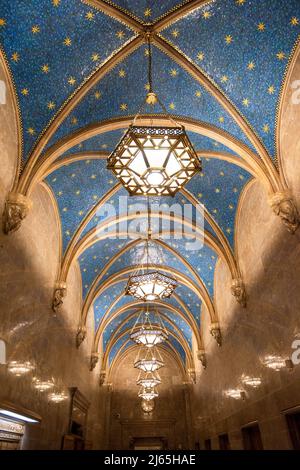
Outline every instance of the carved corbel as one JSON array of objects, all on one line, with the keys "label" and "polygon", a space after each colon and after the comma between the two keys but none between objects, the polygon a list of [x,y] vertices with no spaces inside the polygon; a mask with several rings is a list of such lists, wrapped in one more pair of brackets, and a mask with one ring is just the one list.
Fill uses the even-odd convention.
[{"label": "carved corbel", "polygon": [[106,371],[104,370],[103,369],[100,373],[99,381],[99,385],[101,386],[104,385],[106,377]]},{"label": "carved corbel", "polygon": [[93,371],[97,364],[99,360],[99,353],[95,352],[94,351],[91,355],[90,360],[90,371]]},{"label": "carved corbel", "polygon": [[197,353],[197,357],[198,359],[201,363],[204,369],[206,369],[207,365],[207,358],[204,350],[198,350]]},{"label": "carved corbel", "polygon": [[220,327],[218,323],[213,323],[211,326],[210,332],[212,336],[215,340],[216,341],[218,346],[221,347],[222,343],[222,336]]},{"label": "carved corbel", "polygon": [[61,282],[57,282],[55,286],[52,304],[52,310],[56,313],[63,303],[63,297],[67,296],[66,295],[67,289],[66,282],[60,281]]},{"label": "carved corbel", "polygon": [[246,307],[247,299],[245,287],[243,280],[241,278],[237,278],[232,280],[231,291],[232,295],[236,298],[237,302],[240,303],[241,306],[245,308]]},{"label": "carved corbel", "polygon": [[300,222],[299,213],[292,195],[289,191],[281,191],[277,192],[269,198],[269,202],[272,209],[275,214],[280,217],[283,223],[287,228],[290,233],[294,234],[298,227]]},{"label": "carved corbel", "polygon": [[188,374],[190,379],[192,383],[196,384],[196,374],[195,369],[188,369]]},{"label": "carved corbel", "polygon": [[32,203],[27,197],[20,193],[10,192],[7,197],[2,218],[3,218],[3,233],[8,234],[17,231],[20,227],[23,219],[27,216],[30,209],[32,205]]},{"label": "carved corbel", "polygon": [[86,338],[87,330],[85,326],[81,325],[80,327],[79,325],[76,335],[76,347],[79,348],[82,343],[85,339]]}]

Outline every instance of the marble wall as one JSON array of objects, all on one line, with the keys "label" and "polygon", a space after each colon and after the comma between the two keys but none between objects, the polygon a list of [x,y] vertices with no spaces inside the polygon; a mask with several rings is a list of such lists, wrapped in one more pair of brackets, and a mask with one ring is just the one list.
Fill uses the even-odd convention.
[{"label": "marble wall", "polygon": [[[266,355],[278,355],[285,359],[290,358],[293,351],[292,344],[295,339],[300,337],[300,319],[299,315],[300,301],[300,234],[299,229],[294,236],[289,234],[276,216],[272,212],[267,202],[268,196],[259,182],[253,182],[248,184],[240,203],[240,215],[237,221],[236,249],[248,295],[248,304],[246,309],[241,308],[230,294],[230,276],[225,264],[219,260],[215,276],[215,298],[223,335],[223,346],[218,348],[209,333],[209,321],[208,314],[204,309],[202,317],[202,328],[204,341],[208,356],[208,367],[205,372],[198,367],[197,376],[197,384],[193,390],[193,413],[196,438],[203,450],[205,440],[211,438],[213,450],[219,448],[219,434],[228,433],[232,449],[243,449],[241,427],[255,421],[259,423],[264,449],[291,449],[291,443],[286,422],[285,411],[300,405],[300,366],[295,366],[292,372],[285,368],[278,372],[264,367],[263,362]],[[296,104],[291,98],[295,88],[291,86],[300,76],[300,63],[299,58],[290,76],[282,109],[279,131],[279,139],[281,155],[281,169],[299,207],[300,207],[300,188],[299,183],[300,165],[299,127],[300,117],[300,103]],[[245,400],[229,398],[224,395],[227,389],[243,388],[246,393]],[[243,374],[261,379],[261,385],[256,389],[243,385],[242,378]]]},{"label": "marble wall", "polygon": [[[20,230],[7,236],[0,231],[0,338],[6,340],[8,360],[27,360],[35,364],[35,371],[24,377],[16,377],[8,373],[6,365],[0,365],[0,401],[8,401],[19,407],[24,407],[40,415],[43,419],[39,425],[27,425],[22,444],[23,449],[60,449],[62,437],[68,430],[69,408],[70,404],[68,400],[60,404],[54,404],[47,399],[47,394],[39,393],[32,388],[32,375],[44,378],[53,378],[60,388],[68,392],[68,387],[77,387],[91,403],[89,414],[87,438],[95,448],[102,448],[103,432],[103,399],[99,384],[99,366],[93,372],[89,372],[89,357],[92,347],[92,338],[93,324],[89,324],[87,340],[78,351],[75,345],[75,337],[81,306],[81,284],[79,268],[73,265],[68,278],[68,293],[63,308],[55,315],[51,308],[53,290],[58,270],[60,258],[60,231],[59,222],[51,194],[45,185],[39,184],[31,196],[33,207]],[[7,85],[6,104],[0,106],[0,160],[0,210],[2,214],[6,194],[12,188],[17,162],[17,131],[12,98]],[[4,69],[0,66],[0,79],[5,80]]]}]

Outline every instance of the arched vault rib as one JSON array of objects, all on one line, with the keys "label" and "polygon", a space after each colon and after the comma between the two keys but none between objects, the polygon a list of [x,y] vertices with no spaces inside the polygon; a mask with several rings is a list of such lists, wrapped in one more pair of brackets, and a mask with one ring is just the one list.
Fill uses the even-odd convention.
[{"label": "arched vault rib", "polygon": [[[136,350],[138,353],[138,346],[133,344],[128,347],[126,346],[131,342],[128,339],[121,347],[117,352],[112,362],[109,367],[104,370],[108,382],[112,381],[113,370],[119,359],[121,360],[125,354],[129,354],[132,350]],[[181,372],[183,380],[186,376],[186,364],[184,363],[182,358],[178,352],[173,345],[169,342],[168,346],[162,345],[157,346],[160,352],[166,353],[172,357],[176,361],[179,368]]]},{"label": "arched vault rib", "polygon": [[[73,251],[71,252],[64,258],[61,272],[60,280],[65,282],[68,274],[68,271],[73,260],[79,257],[82,252],[89,246],[95,243],[97,236],[97,240],[107,238],[126,236],[129,233],[125,232],[111,231],[107,233],[102,233],[108,231],[111,227],[115,226],[122,222],[128,222],[132,220],[146,219],[148,212],[140,212],[142,213],[125,215],[115,218],[110,218],[92,229],[75,245]],[[226,252],[220,242],[211,233],[196,226],[191,221],[185,220],[178,216],[156,212],[152,212],[150,216],[154,219],[158,219],[176,222],[185,228],[185,236],[197,239],[198,240],[203,241],[220,256],[224,259],[230,270],[233,278],[234,279],[240,274],[232,252],[226,253]],[[162,231],[159,236],[168,236],[178,233],[175,231]],[[229,254],[231,258],[230,264],[228,262],[227,254]],[[153,238],[155,238],[157,234],[153,234]]]},{"label": "arched vault rib", "polygon": [[[181,337],[180,342],[179,339],[173,332],[166,327],[167,332],[168,331],[169,335],[176,339],[178,342],[179,341],[183,349],[186,355],[187,365],[188,368],[194,369],[194,363],[190,348],[185,338]],[[127,329],[123,332],[113,341],[110,340],[108,344],[107,345],[102,361],[102,367],[106,369],[108,364],[109,354],[114,344],[119,340],[130,333],[131,329]]]},{"label": "arched vault rib", "polygon": [[[173,255],[186,267],[189,273],[196,279],[198,284],[203,292],[204,292],[209,296],[207,289],[201,278],[195,269],[187,262],[185,258],[181,255],[174,249],[162,240],[155,239],[153,242],[161,246],[167,250]],[[110,268],[115,262],[121,256],[132,248],[144,241],[144,239],[138,239],[130,242],[117,252],[104,267],[98,275],[93,282],[91,286],[90,291],[94,291],[94,288],[98,286],[101,280],[109,270]],[[83,309],[83,314],[85,311],[85,303]],[[194,281],[191,279],[192,283]],[[89,296],[88,293],[87,300]]]},{"label": "arched vault rib", "polygon": [[[197,284],[184,274],[173,268],[168,266],[162,265],[149,264],[149,269],[157,269],[175,276],[178,281],[193,291],[203,302],[206,306],[209,312],[211,320],[211,323],[217,323],[218,321],[214,305],[206,289],[202,289],[202,286]],[[83,325],[85,324],[89,310],[95,298],[99,296],[110,284],[114,285],[116,281],[121,279],[125,281],[127,280],[127,275],[131,273],[136,272],[137,266],[129,266],[113,274],[106,279],[99,285],[95,283],[93,287],[89,292],[84,304],[82,312],[81,323]]]},{"label": "arched vault rib", "polygon": [[92,87],[116,66],[120,62],[126,57],[136,50],[140,46],[143,41],[143,37],[137,36],[130,40],[106,61],[82,86],[62,108],[61,110],[49,126],[36,145],[26,164],[19,181],[18,186],[18,191],[23,194],[26,194],[30,183],[32,172],[35,173],[37,167],[38,169],[42,163],[39,158],[43,150],[57,129]]},{"label": "arched vault rib", "polygon": [[[264,165],[268,171],[272,182],[273,190],[276,191],[282,189],[283,184],[280,180],[279,174],[270,157],[264,145],[256,134],[252,128],[238,110],[217,86],[197,67],[169,42],[161,37],[158,33],[172,23],[208,2],[207,1],[195,0],[183,5],[175,11],[169,13],[152,25],[144,25],[136,20],[134,25],[132,17],[122,12],[122,21],[130,27],[134,28],[138,34],[142,34],[146,31],[150,32],[152,43],[176,62],[200,83],[215,98],[234,120],[255,148],[260,156]],[[120,20],[120,10],[116,7],[110,6],[104,1],[93,0],[93,5],[101,9],[108,14]]]},{"label": "arched vault rib", "polygon": [[[130,313],[129,313],[128,317],[126,317],[116,329],[110,337],[110,338],[113,342],[117,338],[119,333],[120,333],[122,328],[126,322],[134,318],[138,319],[138,317],[141,313],[143,309],[144,308],[140,308],[135,311]],[[165,313],[160,312],[160,315],[164,324],[165,328],[169,328],[169,327],[166,323],[166,322],[170,324],[174,329],[179,338],[183,338],[186,340],[185,336],[184,335],[173,321],[169,319]],[[98,343],[98,347],[103,335],[103,330],[99,336]],[[98,350],[99,349],[94,350],[97,352]],[[123,311],[126,312],[126,309]],[[130,327],[130,331],[132,330]]]},{"label": "arched vault rib", "polygon": [[[116,318],[128,310],[135,310],[134,314],[141,311],[145,305],[139,301],[132,301],[127,304],[122,306],[111,314],[113,306],[110,307],[102,318],[99,324],[94,340],[94,345],[93,350],[98,352],[99,348],[99,343],[102,336],[107,326]],[[163,301],[154,301],[152,305],[163,308],[177,315],[181,318],[188,324],[195,336],[197,342],[197,346],[199,350],[204,349],[199,329],[195,320],[191,313],[188,319],[178,308],[173,305]],[[122,323],[122,326],[125,321],[128,321],[129,317],[126,317]],[[160,312],[163,317],[166,317],[166,313]],[[175,323],[171,320],[167,319],[171,324]],[[120,300],[121,296],[119,296],[118,301]]]},{"label": "arched vault rib", "polygon": [[[78,161],[90,159],[97,160],[107,160],[110,154],[109,152],[101,151],[102,152],[92,151],[88,151],[86,152],[79,152],[69,155],[54,162],[47,169],[42,177],[44,179],[51,174],[51,173],[64,166]],[[202,149],[203,150],[195,150],[199,158],[205,158],[216,159],[230,163],[235,165],[245,170],[250,173],[253,177],[259,178],[254,169],[249,166],[245,160],[227,152],[218,151],[214,151]]]},{"label": "arched vault rib", "polygon": [[[92,137],[106,133],[115,130],[126,128],[132,123],[134,116],[120,117],[93,124],[78,130],[60,140],[47,150],[44,155],[31,170],[30,174],[21,177],[26,179],[26,184],[22,186],[21,192],[29,196],[34,186],[43,176],[54,161],[64,153],[76,145]],[[269,193],[275,190],[271,176],[258,156],[242,142],[238,140],[226,132],[214,126],[189,118],[176,116],[176,120],[188,130],[210,138],[228,147],[242,159],[246,162],[258,178],[260,178]],[[159,115],[140,116],[140,121],[141,125],[156,125],[167,126],[170,124],[169,120]]]}]

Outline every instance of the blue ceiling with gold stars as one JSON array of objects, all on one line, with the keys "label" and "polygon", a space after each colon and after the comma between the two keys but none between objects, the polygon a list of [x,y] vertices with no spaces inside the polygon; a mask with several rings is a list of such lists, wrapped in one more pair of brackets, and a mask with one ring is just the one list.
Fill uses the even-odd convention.
[{"label": "blue ceiling with gold stars", "polygon": [[[59,155],[45,173],[44,179],[55,197],[61,223],[62,252],[64,256],[74,239],[79,247],[75,257],[81,272],[83,305],[92,289],[96,292],[91,303],[96,333],[109,318],[100,340],[104,350],[112,337],[122,336],[112,345],[109,355],[110,363],[121,348],[131,346],[128,333],[137,317],[130,318],[136,311],[128,305],[132,298],[123,296],[127,275],[119,276],[120,271],[140,263],[144,255],[144,241],[135,242],[127,237],[112,237],[113,232],[122,230],[122,224],[117,221],[107,229],[105,225],[115,217],[123,217],[135,212],[137,204],[146,205],[146,198],[130,197],[107,168],[107,157],[114,149],[127,129],[123,122],[99,132],[101,124],[131,118],[142,108],[142,112],[164,116],[164,110],[157,105],[152,108],[141,107],[149,87],[147,74],[148,50],[143,41],[127,55],[121,51],[140,35],[134,28],[135,21],[143,28],[149,28],[172,13],[176,16],[155,34],[207,77],[213,85],[235,108],[263,144],[276,166],[275,134],[276,130],[276,114],[285,73],[300,33],[300,0],[216,0],[200,2],[186,14],[179,12],[191,1],[167,0],[106,0],[98,3],[87,0],[16,0],[12,2],[0,0],[0,42],[15,88],[21,122],[23,166],[30,164],[32,153],[51,124],[56,128],[39,153],[39,161],[62,141],[80,133],[78,140]],[[229,141],[237,142],[252,152],[257,152],[239,125],[219,101],[170,55],[153,45],[153,86],[167,110],[175,119],[184,118],[215,131],[214,138],[188,129],[188,134],[195,150],[201,154],[203,170],[185,186],[186,194],[180,192],[173,198],[164,197],[152,200],[164,214],[172,204],[183,209],[189,202],[189,197],[208,213],[202,227],[215,244],[225,246],[235,257],[235,224],[240,197],[252,175],[240,165],[241,156],[231,148]],[[175,336],[170,335],[170,343],[178,352],[184,363],[186,359],[178,330],[190,348],[192,343],[192,320],[200,329],[202,299],[187,284],[202,285],[214,303],[214,274],[219,252],[206,244],[191,250],[188,246],[188,238],[179,239],[174,236],[161,238],[165,246],[152,241],[149,247],[153,263],[181,273],[189,282],[179,282],[175,295],[166,301],[162,311],[167,318],[166,325]],[[117,53],[121,59],[100,79],[95,80],[79,100],[75,98]],[[143,238],[147,229],[147,220],[130,218],[130,222]],[[76,103],[64,118],[60,119],[62,111],[74,98]],[[123,15],[122,21],[106,10],[107,4]],[[192,207],[188,221],[194,223],[198,220],[196,207]],[[99,133],[91,137],[87,130],[98,125]],[[216,134],[228,137],[225,147],[222,137],[218,141]],[[183,319],[171,309],[180,310]],[[107,198],[105,207],[100,201]],[[115,316],[122,307],[122,314]],[[126,23],[126,17],[134,20]]]}]

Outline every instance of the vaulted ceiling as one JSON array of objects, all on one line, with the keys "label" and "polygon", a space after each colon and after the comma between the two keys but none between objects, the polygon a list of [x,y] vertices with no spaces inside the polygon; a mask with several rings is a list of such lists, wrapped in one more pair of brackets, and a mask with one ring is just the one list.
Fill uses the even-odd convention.
[{"label": "vaulted ceiling", "polygon": [[[166,196],[155,200],[162,212],[171,204],[192,203],[195,208],[190,217],[195,220],[198,202],[204,206],[204,247],[192,252],[187,247],[186,241],[166,236],[152,241],[153,263],[166,273],[171,273],[180,281],[174,297],[158,305],[170,334],[169,346],[185,364],[195,335],[199,349],[203,348],[200,332],[202,303],[206,305],[213,321],[217,322],[214,298],[214,273],[217,260],[220,256],[228,265],[233,279],[241,276],[235,248],[235,228],[237,209],[242,191],[252,177],[259,178],[268,189],[276,187],[278,150],[276,146],[277,114],[284,77],[300,31],[300,0],[214,0],[210,1],[92,0],[16,0],[12,2],[1,2],[0,31],[2,48],[15,88],[20,120],[20,155],[22,174],[19,186],[28,195],[38,181],[45,180],[56,200],[61,223],[62,255],[61,279],[65,281],[71,263],[78,263],[82,279],[82,320],[84,324],[89,308],[93,309],[95,321],[95,349],[101,350],[110,364],[119,352],[130,345],[129,332],[142,306],[123,295],[126,279],[139,261],[144,243],[142,239],[113,238],[106,232],[112,214],[105,210],[105,202],[114,207],[116,216],[131,220],[130,207],[146,200],[139,197],[130,197],[129,214],[125,214],[119,197],[127,194],[106,166],[107,157],[114,148],[143,102],[147,88],[147,49],[145,43],[145,32],[150,32],[153,50],[153,87],[167,107],[169,113],[186,126],[190,139],[203,162],[203,171],[192,179],[172,200]],[[154,122],[160,123],[165,117],[159,107],[145,109],[143,120],[150,114]],[[109,231],[114,232],[118,226],[112,225]]]}]

